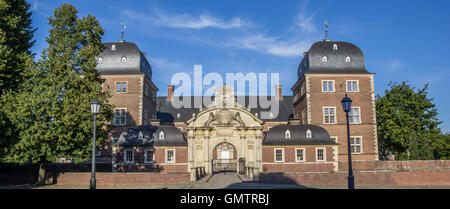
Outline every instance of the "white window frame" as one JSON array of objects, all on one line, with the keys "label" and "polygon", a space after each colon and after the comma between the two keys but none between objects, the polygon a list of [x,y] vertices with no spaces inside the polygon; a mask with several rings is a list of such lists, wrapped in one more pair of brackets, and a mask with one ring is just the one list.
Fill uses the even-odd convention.
[{"label": "white window frame", "polygon": [[[284,162],[285,160],[284,152],[284,148],[274,148],[274,162]],[[282,156],[282,160],[281,161],[277,161],[277,158],[276,154],[277,150],[281,150],[282,152],[281,151]]]},{"label": "white window frame", "polygon": [[359,143],[360,148],[360,152],[356,152],[356,146],[354,149],[355,152],[351,152],[351,154],[361,154],[365,153],[363,151],[363,137],[361,136],[350,136],[350,147],[355,146],[357,145],[354,142],[352,145],[351,141],[352,137],[353,139],[355,138],[359,138],[360,140],[360,145]]},{"label": "white window frame", "polygon": [[[322,92],[330,93],[335,92],[335,80],[321,80]],[[332,88],[333,88],[331,92],[328,88],[329,85],[327,84],[330,82],[332,82]],[[324,91],[324,82],[326,82],[327,86],[326,84],[327,88],[327,91]]]},{"label": "white window frame", "polygon": [[[124,152],[124,163],[129,164],[135,163],[134,162],[134,149],[125,149]],[[127,152],[128,152],[131,151],[132,153],[132,160],[130,161],[129,162],[127,156]]]},{"label": "white window frame", "polygon": [[121,59],[121,63],[126,63],[127,61],[127,60],[126,56],[122,56]]},{"label": "white window frame", "polygon": [[333,45],[333,50],[338,50],[338,45],[336,44]]},{"label": "white window frame", "polygon": [[[153,149],[145,149],[144,152],[144,162],[148,164],[154,163],[155,161],[155,150]],[[152,151],[152,161],[148,161],[147,159],[148,155],[148,151]]]},{"label": "white window frame", "polygon": [[165,135],[164,131],[160,131],[158,137],[158,139],[163,140],[165,139]]},{"label": "white window frame", "polygon": [[[127,123],[127,108],[115,108],[114,110],[113,125],[120,126],[125,126]],[[124,110],[124,122],[123,124],[119,123],[119,124],[114,121],[116,121],[115,118],[116,118],[115,114],[116,110]]]},{"label": "white window frame", "polygon": [[288,130],[286,130],[285,133],[285,137],[286,139],[290,139],[291,137],[291,132]]},{"label": "white window frame", "polygon": [[103,63],[103,58],[101,57],[98,58],[98,63],[101,64]]},{"label": "white window frame", "polygon": [[[122,93],[127,93],[128,89],[128,82],[126,81],[115,81],[115,93],[121,94]],[[120,83],[120,90],[118,93],[117,83]],[[125,83],[125,91],[123,91],[123,83]]]},{"label": "white window frame", "polygon": [[[306,160],[306,149],[304,148],[296,148],[295,151],[295,161],[298,162],[305,162]],[[303,157],[303,160],[298,160],[298,150],[302,150],[303,151],[302,155],[303,155],[302,159]]]},{"label": "white window frame", "polygon": [[111,50],[114,51],[116,50],[116,45],[113,44],[111,47]]},{"label": "white window frame", "polygon": [[[165,162],[168,163],[175,163],[176,161],[176,150],[174,149],[166,149],[165,152]],[[173,161],[168,161],[168,155],[169,151],[173,151]]]},{"label": "white window frame", "polygon": [[[319,147],[315,149],[316,151],[316,161],[319,162],[325,162],[326,160],[326,148],[324,147]],[[318,157],[318,150],[323,150],[323,160],[319,160]]]},{"label": "white window frame", "polygon": [[[337,124],[337,116],[336,107],[334,106],[324,106],[323,109],[323,113],[322,111],[323,115],[323,124]],[[334,108],[334,122],[332,123],[326,123],[325,120],[325,115],[326,117],[325,112],[325,108]],[[330,114],[327,115],[330,116]]]},{"label": "white window frame", "polygon": [[308,138],[312,138],[312,133],[310,129],[309,128],[306,132],[305,137]]},{"label": "white window frame", "polygon": [[322,62],[325,63],[329,62],[328,61],[328,60],[327,56],[323,56],[322,58]]},{"label": "white window frame", "polygon": [[345,60],[346,63],[350,63],[351,61],[351,57],[349,56],[347,56]]},{"label": "white window frame", "polygon": [[329,137],[335,141],[335,143],[338,143],[338,136],[331,136]]},{"label": "white window frame", "polygon": [[[359,92],[359,80],[350,80],[346,80],[345,84],[346,82],[346,92],[355,92]],[[354,91],[352,88],[351,91],[348,90],[348,86],[349,88],[348,83],[349,82],[355,82],[356,81],[356,87],[357,87],[356,91]]]},{"label": "white window frame", "polygon": [[358,123],[356,123],[354,122],[355,120],[353,118],[353,122],[350,120],[350,116],[354,116],[352,117],[355,118],[353,117],[357,115],[353,113],[351,115],[350,113],[353,111],[349,111],[349,122],[351,124],[360,124],[362,123],[361,118],[361,108],[359,106],[350,107],[353,109],[353,108],[358,109],[358,115],[357,113],[358,119]]}]

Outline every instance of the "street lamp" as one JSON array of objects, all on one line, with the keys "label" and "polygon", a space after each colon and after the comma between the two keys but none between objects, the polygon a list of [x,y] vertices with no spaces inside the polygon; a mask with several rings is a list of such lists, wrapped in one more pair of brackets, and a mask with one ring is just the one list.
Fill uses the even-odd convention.
[{"label": "street lamp", "polygon": [[347,135],[348,155],[348,170],[349,168],[348,174],[349,172],[348,181],[348,189],[354,189],[354,178],[352,170],[351,150],[350,143],[350,137],[349,118],[349,112],[351,109],[351,105],[352,101],[345,93],[345,97],[344,97],[341,102],[343,107],[343,109],[346,113],[347,127]]},{"label": "street lamp", "polygon": [[96,189],[95,169],[95,165],[96,147],[96,115],[100,113],[99,112],[101,104],[99,100],[97,99],[95,99],[90,103],[91,107],[91,111],[94,117],[93,135],[92,152],[91,178],[90,183],[90,189]]}]

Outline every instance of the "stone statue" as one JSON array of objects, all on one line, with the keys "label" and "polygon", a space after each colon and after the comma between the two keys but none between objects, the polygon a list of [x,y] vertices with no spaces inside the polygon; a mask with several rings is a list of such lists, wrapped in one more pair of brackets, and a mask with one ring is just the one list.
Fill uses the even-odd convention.
[{"label": "stone statue", "polygon": [[210,113],[208,120],[204,123],[204,126],[210,126],[211,123],[217,119],[214,114],[215,113],[211,112]]},{"label": "stone statue", "polygon": [[233,119],[237,121],[241,127],[245,127],[245,124],[242,120],[240,116],[240,113],[238,112],[236,112]]}]

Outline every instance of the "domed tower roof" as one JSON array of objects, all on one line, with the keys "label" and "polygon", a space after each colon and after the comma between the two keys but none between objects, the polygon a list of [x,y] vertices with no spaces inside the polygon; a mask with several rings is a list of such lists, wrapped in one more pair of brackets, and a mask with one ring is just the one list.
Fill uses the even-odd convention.
[{"label": "domed tower roof", "polygon": [[101,74],[110,75],[117,75],[140,74],[145,73],[149,79],[151,79],[152,73],[151,67],[144,53],[140,51],[138,47],[134,43],[130,42],[115,42],[113,43],[103,43],[104,49],[97,58],[97,69]]},{"label": "domed tower roof", "polygon": [[304,73],[341,74],[369,74],[365,67],[364,62],[364,57],[363,53],[360,48],[353,44],[346,42],[334,42],[327,40],[324,41],[316,42],[311,47],[309,51],[305,53],[303,58],[299,65],[298,70],[298,77],[300,78]]}]

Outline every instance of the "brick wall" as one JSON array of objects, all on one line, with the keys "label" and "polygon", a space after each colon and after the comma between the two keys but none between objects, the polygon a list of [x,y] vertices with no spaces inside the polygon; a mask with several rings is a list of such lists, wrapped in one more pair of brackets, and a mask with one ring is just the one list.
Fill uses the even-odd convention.
[{"label": "brick wall", "polygon": [[[355,171],[366,171],[370,170],[374,171],[379,170],[396,170],[400,171],[405,170],[431,170],[450,169],[450,161],[446,160],[414,160],[412,161],[352,161],[352,169]],[[339,171],[348,171],[348,162],[339,162]]]},{"label": "brick wall", "polygon": [[[136,184],[174,184],[185,183],[189,182],[190,178],[190,173],[166,173],[144,172],[141,173],[96,173],[97,185],[112,185],[121,184],[125,185]],[[90,181],[90,173],[73,173],[69,172],[59,174],[55,182],[59,185],[89,185]],[[46,183],[50,183],[53,182],[53,177],[46,178]]]},{"label": "brick wall", "polygon": [[[398,186],[450,186],[450,170],[437,170],[433,171],[410,171],[406,172],[398,171],[380,171],[362,172],[356,171],[354,174],[355,183],[356,187],[361,186],[391,186],[389,187]],[[347,186],[347,172],[338,172],[336,173],[261,173],[259,178],[262,183],[276,183],[295,184],[309,186]]]}]

